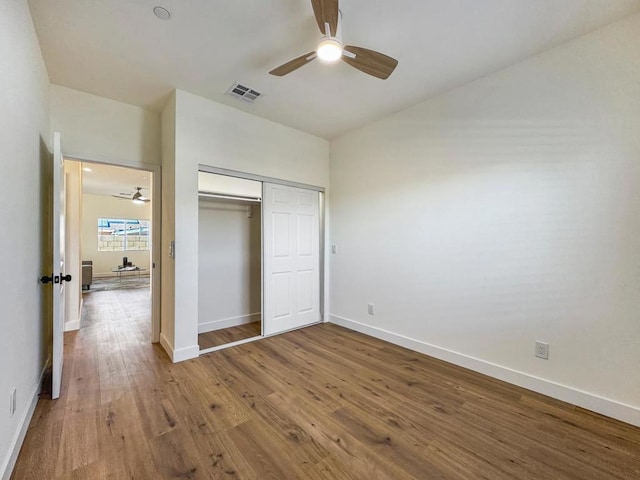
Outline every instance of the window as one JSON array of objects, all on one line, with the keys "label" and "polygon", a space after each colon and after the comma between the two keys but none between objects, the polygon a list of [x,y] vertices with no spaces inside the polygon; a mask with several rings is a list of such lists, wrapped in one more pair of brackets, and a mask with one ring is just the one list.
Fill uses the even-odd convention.
[{"label": "window", "polygon": [[140,251],[149,250],[149,239],[150,221],[146,220],[130,219],[98,218],[98,251]]}]

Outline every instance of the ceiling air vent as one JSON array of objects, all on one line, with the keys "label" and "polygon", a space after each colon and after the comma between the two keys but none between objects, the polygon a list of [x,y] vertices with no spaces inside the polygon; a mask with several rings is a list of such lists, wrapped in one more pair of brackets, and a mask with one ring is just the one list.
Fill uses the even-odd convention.
[{"label": "ceiling air vent", "polygon": [[262,94],[250,88],[245,86],[238,83],[234,83],[229,89],[226,93],[231,96],[239,99],[248,103],[253,103],[257,99],[262,96]]}]

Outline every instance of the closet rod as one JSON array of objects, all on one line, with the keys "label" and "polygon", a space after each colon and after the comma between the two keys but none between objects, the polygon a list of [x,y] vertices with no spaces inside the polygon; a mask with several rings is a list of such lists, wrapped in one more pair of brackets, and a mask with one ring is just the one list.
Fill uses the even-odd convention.
[{"label": "closet rod", "polygon": [[237,195],[233,195],[219,194],[204,192],[198,192],[199,197],[211,198],[222,199],[235,200],[251,202],[261,202],[261,198],[257,197],[253,197]]}]

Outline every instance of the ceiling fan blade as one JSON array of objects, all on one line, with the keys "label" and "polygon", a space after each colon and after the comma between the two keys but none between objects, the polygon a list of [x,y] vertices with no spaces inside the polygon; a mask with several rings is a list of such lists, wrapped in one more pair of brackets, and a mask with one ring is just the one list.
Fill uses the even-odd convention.
[{"label": "ceiling fan blade", "polygon": [[305,65],[311,61],[316,58],[315,52],[311,52],[296,58],[268,72],[272,75],[279,76],[283,76]]},{"label": "ceiling fan blade", "polygon": [[375,51],[363,48],[348,45],[344,47],[344,51],[348,52],[355,55],[352,59],[348,54],[343,54],[342,59],[344,62],[361,71],[368,74],[381,79],[387,79],[395,69],[398,63],[396,59]]},{"label": "ceiling fan blade", "polygon": [[112,196],[112,197],[122,199],[131,200],[131,197],[129,196],[113,195]]},{"label": "ceiling fan blade", "polygon": [[[325,35],[335,37],[337,33],[337,29],[339,12],[339,5],[338,0],[311,0],[312,5],[315,17],[321,32]],[[330,32],[325,32],[325,23],[329,23],[330,27]]]}]

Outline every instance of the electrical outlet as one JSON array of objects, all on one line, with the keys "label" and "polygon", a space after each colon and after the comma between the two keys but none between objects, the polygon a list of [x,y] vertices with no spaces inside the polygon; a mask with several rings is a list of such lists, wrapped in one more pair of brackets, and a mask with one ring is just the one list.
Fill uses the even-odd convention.
[{"label": "electrical outlet", "polygon": [[368,304],[368,314],[370,315],[374,315],[374,304],[370,304],[372,303]]},{"label": "electrical outlet", "polygon": [[535,356],[539,358],[545,359],[545,360],[549,358],[549,344],[544,342],[537,341],[535,344]]},{"label": "electrical outlet", "polygon": [[337,246],[338,245],[334,244],[331,247],[331,253],[333,254],[337,254]]},{"label": "electrical outlet", "polygon": [[16,404],[16,400],[17,390],[15,387],[11,389],[10,393],[9,410],[10,416],[14,416],[17,407]]}]

